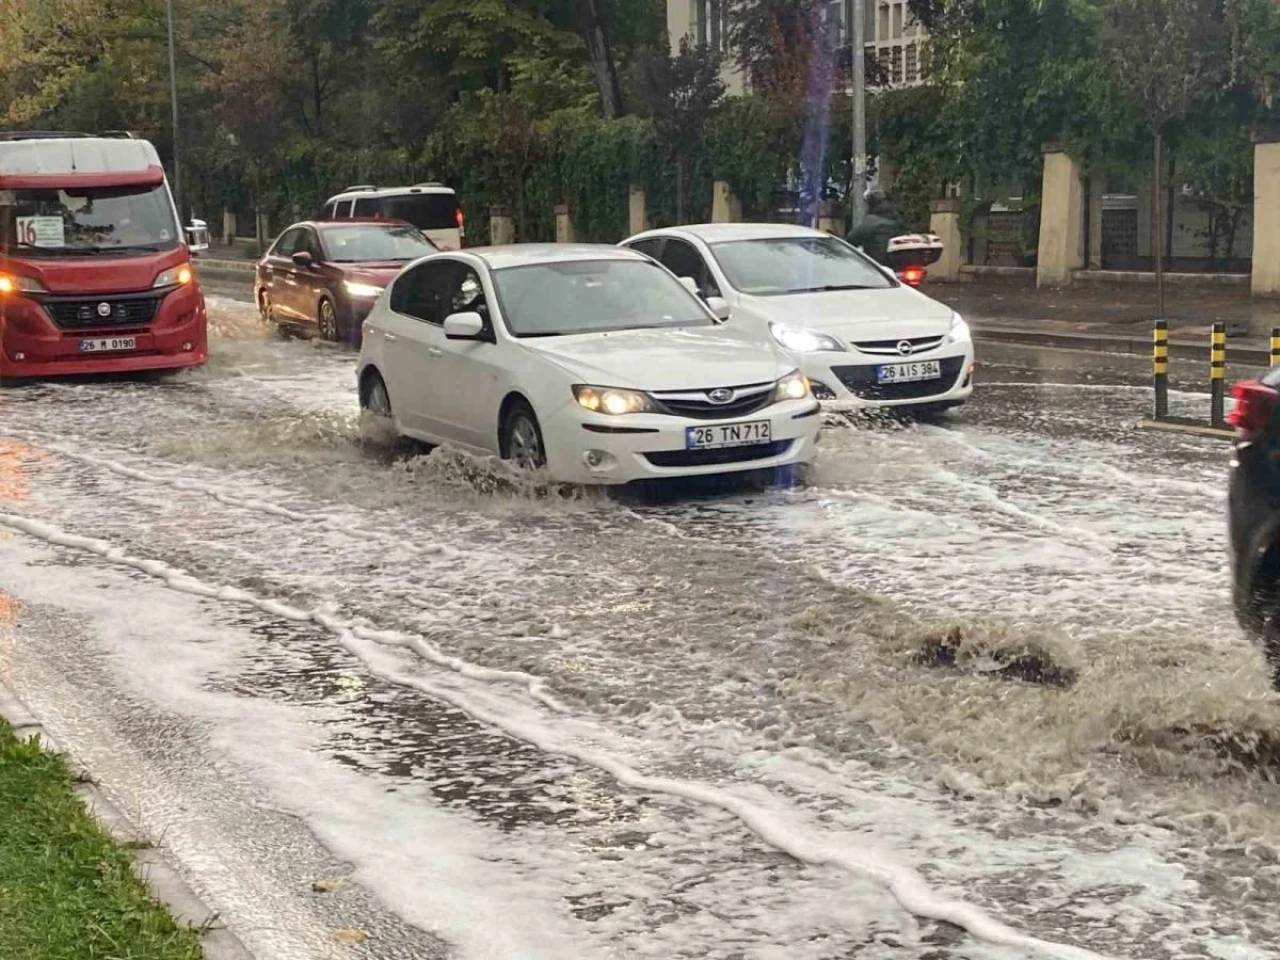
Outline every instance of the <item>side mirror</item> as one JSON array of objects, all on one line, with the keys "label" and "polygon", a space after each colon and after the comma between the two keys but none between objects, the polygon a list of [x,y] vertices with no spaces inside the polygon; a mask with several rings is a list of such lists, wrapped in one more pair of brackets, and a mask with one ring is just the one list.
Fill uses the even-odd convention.
[{"label": "side mirror", "polygon": [[683,276],[678,278],[680,283],[691,293],[697,296],[701,294],[696,280],[691,277]]},{"label": "side mirror", "polygon": [[294,264],[299,268],[308,269],[312,267],[314,262],[311,254],[307,251],[299,251],[292,254],[291,259]]},{"label": "side mirror", "polygon": [[463,312],[450,315],[445,320],[443,326],[445,337],[451,340],[476,340],[481,339],[485,326],[483,318],[477,312]]},{"label": "side mirror", "polygon": [[706,305],[720,322],[726,322],[730,317],[730,306],[728,302],[722,298],[717,296],[711,296],[706,299]]}]

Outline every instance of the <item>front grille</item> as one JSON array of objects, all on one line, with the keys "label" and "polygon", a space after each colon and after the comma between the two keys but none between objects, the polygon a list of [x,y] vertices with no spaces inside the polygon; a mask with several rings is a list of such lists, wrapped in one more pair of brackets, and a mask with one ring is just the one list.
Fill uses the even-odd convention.
[{"label": "front grille", "polygon": [[948,392],[954,385],[961,373],[964,363],[964,357],[949,357],[940,361],[941,376],[936,379],[900,383],[878,384],[875,365],[833,367],[832,370],[844,385],[860,399],[892,401],[924,398]]},{"label": "front grille", "polygon": [[[940,346],[943,339],[942,335],[933,337],[905,338],[889,340],[857,342],[853,345],[862,353],[877,355],[910,356],[930,351]],[[912,346],[909,354],[903,354],[899,347],[904,341]]]},{"label": "front grille", "polygon": [[652,394],[659,406],[659,411],[678,416],[696,419],[732,419],[752,414],[770,405],[773,401],[775,385],[770,383],[734,387],[734,399],[727,403],[717,404],[710,400],[709,393],[716,388],[674,392],[660,392]]},{"label": "front grille", "polygon": [[643,454],[654,466],[665,468],[674,468],[718,465],[747,462],[767,459],[785,454],[794,443],[791,439],[763,444],[758,444],[707,450],[686,450],[654,452]]},{"label": "front grille", "polygon": [[[57,326],[64,329],[79,330],[113,327],[145,325],[154,319],[162,296],[149,293],[136,295],[110,295],[97,298],[43,298],[43,307]],[[110,311],[104,316],[99,311],[102,304],[106,304]]]}]

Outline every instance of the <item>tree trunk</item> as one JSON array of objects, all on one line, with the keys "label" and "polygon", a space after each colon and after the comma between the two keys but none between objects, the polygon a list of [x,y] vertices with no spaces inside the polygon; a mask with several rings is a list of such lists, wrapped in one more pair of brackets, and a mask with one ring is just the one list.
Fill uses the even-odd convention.
[{"label": "tree trunk", "polygon": [[1157,319],[1165,319],[1164,279],[1164,231],[1165,227],[1162,154],[1163,150],[1163,135],[1157,131],[1154,138],[1153,189],[1153,212],[1152,247],[1156,284]]},{"label": "tree trunk", "polygon": [[616,119],[624,114],[622,96],[608,30],[600,14],[599,0],[578,0],[582,34],[586,44],[588,56],[601,100],[603,115],[608,119]]},{"label": "tree trunk", "polygon": [[685,156],[679,152],[676,156],[676,215],[677,225],[683,225],[685,221],[684,213],[685,203]]}]

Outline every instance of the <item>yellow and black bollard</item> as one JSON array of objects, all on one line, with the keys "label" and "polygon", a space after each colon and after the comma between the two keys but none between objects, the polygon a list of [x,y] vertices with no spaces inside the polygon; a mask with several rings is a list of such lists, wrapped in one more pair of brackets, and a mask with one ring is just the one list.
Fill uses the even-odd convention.
[{"label": "yellow and black bollard", "polygon": [[1226,342],[1225,323],[1217,322],[1212,325],[1211,342],[1211,425],[1216,427],[1225,425],[1224,399],[1225,395],[1225,368]]},{"label": "yellow and black bollard", "polygon": [[1168,328],[1167,321],[1159,320],[1155,323],[1153,342],[1153,376],[1155,396],[1154,418],[1158,420],[1166,418],[1168,414]]},{"label": "yellow and black bollard", "polygon": [[1273,327],[1271,331],[1270,342],[1270,367],[1280,366],[1280,327]]}]

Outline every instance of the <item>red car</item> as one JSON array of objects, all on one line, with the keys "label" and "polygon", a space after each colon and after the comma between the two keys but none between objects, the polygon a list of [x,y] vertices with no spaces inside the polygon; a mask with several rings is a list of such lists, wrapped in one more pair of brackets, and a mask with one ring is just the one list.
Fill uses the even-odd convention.
[{"label": "red car", "polygon": [[409,224],[385,220],[346,220],[342,221],[304,221],[286,229],[256,266],[255,297],[262,317],[286,332],[311,332],[325,340],[359,346],[361,324],[388,283],[409,263],[438,249],[419,229]]}]

